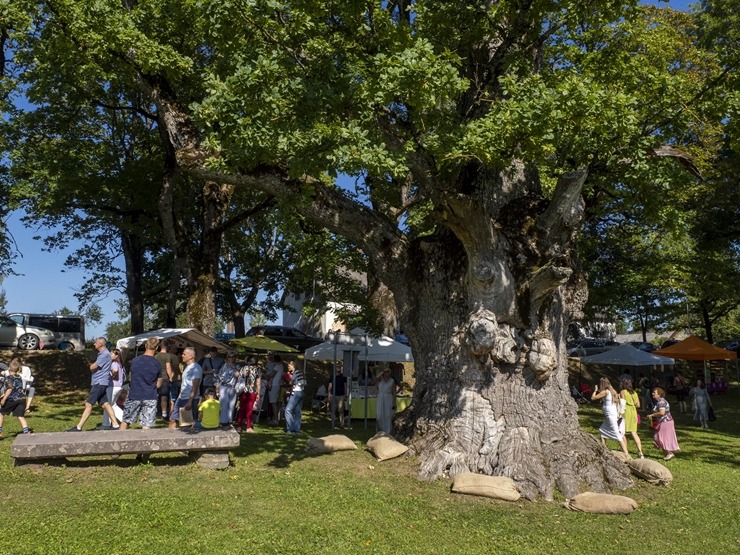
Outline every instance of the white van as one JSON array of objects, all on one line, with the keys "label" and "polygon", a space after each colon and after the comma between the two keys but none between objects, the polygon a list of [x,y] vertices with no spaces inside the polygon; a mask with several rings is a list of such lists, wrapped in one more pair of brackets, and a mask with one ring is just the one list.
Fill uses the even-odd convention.
[{"label": "white van", "polygon": [[17,323],[24,326],[33,326],[49,330],[53,333],[55,340],[55,346],[63,350],[77,350],[82,351],[85,347],[85,332],[84,317],[77,315],[61,315],[45,314],[23,313],[11,313],[7,316]]},{"label": "white van", "polygon": [[56,338],[52,331],[42,328],[24,324],[17,321],[6,316],[0,316],[0,347],[17,348],[27,350],[32,350],[48,348],[55,348],[57,344]]}]

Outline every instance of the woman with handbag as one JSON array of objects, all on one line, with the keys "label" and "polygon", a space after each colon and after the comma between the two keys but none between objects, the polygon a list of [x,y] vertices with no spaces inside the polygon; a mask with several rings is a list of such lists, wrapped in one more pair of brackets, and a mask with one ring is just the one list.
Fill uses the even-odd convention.
[{"label": "woman with handbag", "polygon": [[602,400],[602,408],[605,418],[599,430],[601,436],[602,444],[606,445],[606,439],[612,439],[618,441],[621,449],[627,458],[631,459],[623,433],[620,429],[618,420],[617,405],[619,401],[618,395],[607,378],[601,378],[599,385],[595,385],[591,396],[591,400]]},{"label": "woman with handbag", "polygon": [[662,449],[664,453],[664,460],[669,460],[675,457],[674,452],[680,450],[675,433],[675,424],[670,412],[670,406],[665,397],[665,391],[661,388],[654,388],[652,392],[652,396],[654,403],[653,412],[647,416],[651,419],[655,432],[653,437],[655,445],[658,449]]},{"label": "woman with handbag", "polygon": [[237,396],[236,391],[236,384],[240,374],[240,370],[236,363],[236,354],[232,352],[227,354],[225,362],[220,368],[215,376],[220,406],[220,425],[223,427],[231,426],[233,422]]},{"label": "woman with handbag", "polygon": [[640,407],[640,401],[639,396],[635,390],[634,390],[631,377],[625,376],[620,380],[620,398],[624,400],[626,405],[623,417],[625,426],[625,438],[627,433],[630,433],[638,449],[638,455],[640,459],[644,458],[642,450],[641,441],[638,434],[638,413],[637,411]]},{"label": "woman with handbag", "polygon": [[241,370],[239,379],[237,382],[237,388],[239,396],[239,408],[237,416],[237,428],[242,432],[253,433],[253,415],[254,409],[260,398],[262,383],[262,373],[257,363],[257,359],[253,356],[249,356],[244,367]]},{"label": "woman with handbag", "polygon": [[702,379],[696,379],[694,386],[690,391],[690,394],[693,400],[694,414],[694,420],[699,421],[702,428],[708,429],[709,412],[709,408],[712,407],[710,398]]}]

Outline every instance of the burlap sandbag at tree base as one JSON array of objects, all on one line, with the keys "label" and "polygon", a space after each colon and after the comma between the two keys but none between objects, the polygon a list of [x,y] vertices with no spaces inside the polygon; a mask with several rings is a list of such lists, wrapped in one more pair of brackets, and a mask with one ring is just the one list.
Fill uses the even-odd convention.
[{"label": "burlap sandbag at tree base", "polygon": [[635,511],[638,506],[637,502],[628,497],[617,495],[606,494],[589,492],[585,492],[565,502],[564,506],[571,510],[593,513],[606,514],[629,514]]},{"label": "burlap sandbag at tree base", "polygon": [[306,444],[306,452],[311,453],[327,453],[345,450],[355,450],[358,448],[351,439],[344,435],[337,434],[319,438],[310,438]]},{"label": "burlap sandbag at tree base", "polygon": [[657,461],[646,459],[635,459],[627,463],[633,474],[655,485],[667,485],[672,481],[673,477],[669,469]]},{"label": "burlap sandbag at tree base", "polygon": [[514,481],[510,477],[492,476],[474,473],[464,473],[454,477],[451,492],[481,496],[510,501],[516,501],[520,498],[520,494],[516,488]]},{"label": "burlap sandbag at tree base", "polygon": [[631,460],[629,455],[624,454],[622,451],[618,450],[611,450],[611,453],[616,457],[623,462],[627,462]]},{"label": "burlap sandbag at tree base", "polygon": [[384,432],[379,432],[369,440],[366,445],[367,450],[371,452],[376,457],[378,461],[381,461],[394,458],[404,454],[408,451],[408,447],[397,441],[390,435]]}]

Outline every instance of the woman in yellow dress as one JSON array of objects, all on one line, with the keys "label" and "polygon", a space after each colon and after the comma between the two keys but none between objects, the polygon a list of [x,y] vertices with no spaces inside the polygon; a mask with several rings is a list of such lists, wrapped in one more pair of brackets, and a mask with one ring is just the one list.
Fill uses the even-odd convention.
[{"label": "woman in yellow dress", "polygon": [[624,375],[620,381],[620,397],[626,401],[626,407],[623,416],[624,421],[625,441],[628,433],[630,433],[638,449],[638,454],[640,459],[644,458],[642,450],[641,441],[638,434],[638,416],[637,411],[640,407],[639,395],[635,392],[631,378]]}]

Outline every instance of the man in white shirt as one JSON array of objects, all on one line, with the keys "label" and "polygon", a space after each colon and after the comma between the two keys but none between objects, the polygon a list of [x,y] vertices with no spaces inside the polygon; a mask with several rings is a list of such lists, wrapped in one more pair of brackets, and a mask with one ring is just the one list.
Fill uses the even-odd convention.
[{"label": "man in white shirt", "polygon": [[200,383],[202,379],[202,368],[195,360],[195,350],[191,347],[187,347],[183,352],[182,359],[186,366],[183,371],[181,385],[180,393],[174,404],[170,417],[169,428],[172,429],[176,428],[179,422],[181,426],[187,425],[192,426],[197,414],[197,409],[200,400],[199,393]]}]

